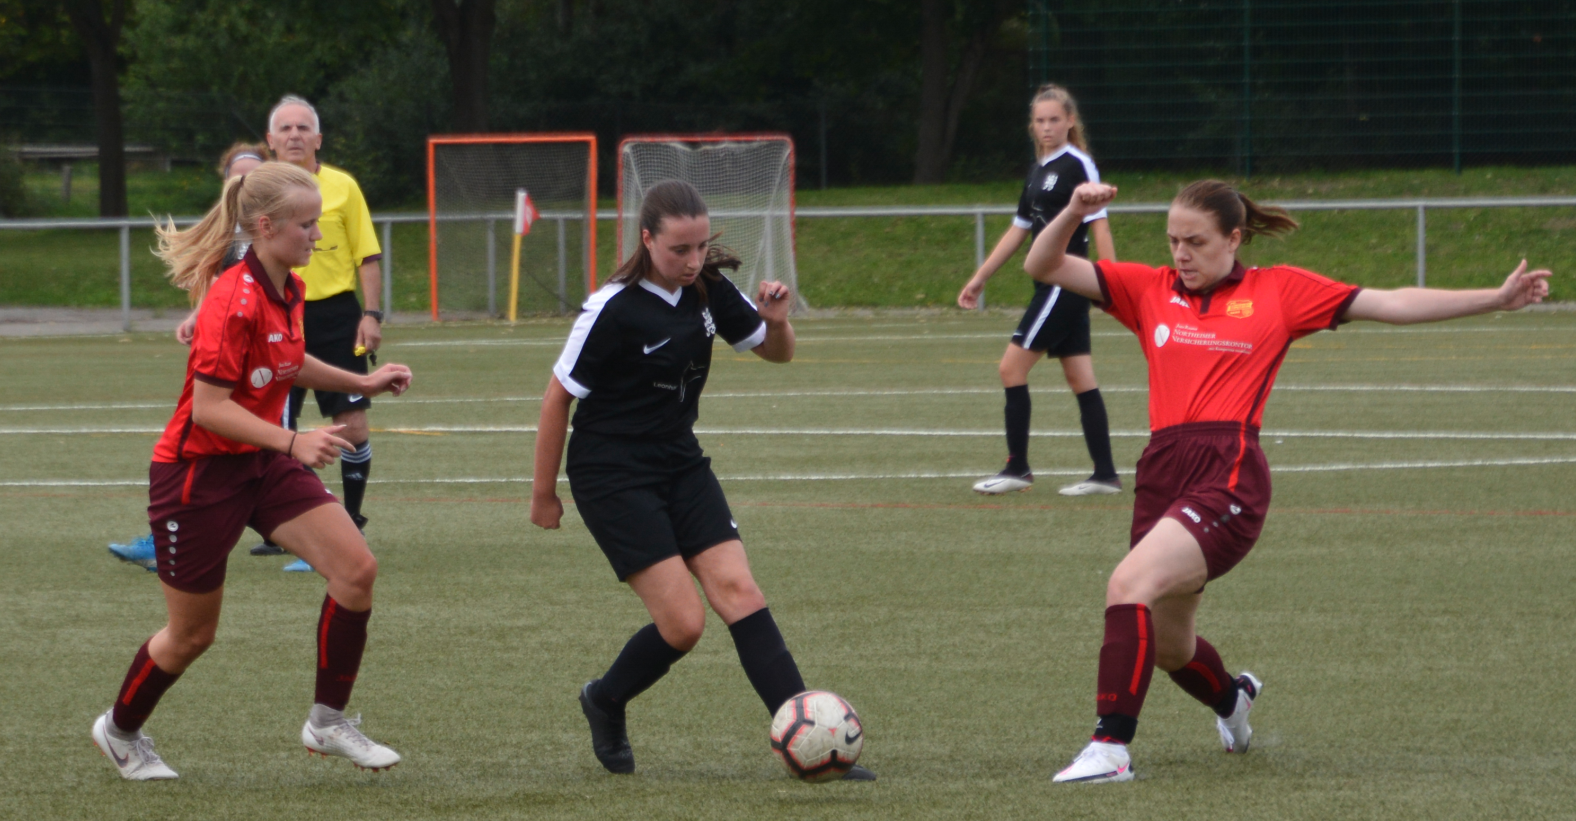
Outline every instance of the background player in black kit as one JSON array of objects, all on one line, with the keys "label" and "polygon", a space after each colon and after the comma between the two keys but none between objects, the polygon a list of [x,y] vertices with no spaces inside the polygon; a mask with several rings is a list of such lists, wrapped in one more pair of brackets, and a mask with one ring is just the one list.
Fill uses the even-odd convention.
[{"label": "background player in black kit", "polygon": [[[1002,472],[974,484],[976,493],[996,494],[1029,489],[1034,479],[1027,457],[1031,402],[1027,382],[1028,372],[1045,354],[1060,359],[1067,382],[1078,401],[1085,442],[1095,467],[1090,478],[1061,488],[1062,495],[1088,495],[1120,492],[1121,486],[1112,459],[1107,415],[1092,366],[1088,299],[1054,286],[1036,282],[1033,297],[1000,362],[999,370],[1006,396],[1005,415],[1008,460]],[[991,254],[958,295],[958,305],[969,310],[977,307],[986,282],[1013,256],[1025,240],[1038,234],[1067,204],[1073,190],[1082,182],[1099,182],[1098,170],[1089,155],[1075,100],[1063,87],[1046,83],[1031,100],[1029,132],[1035,144],[1037,160],[1028,177],[1014,220]],[[1104,210],[1090,216],[1078,229],[1066,252],[1088,259],[1091,233],[1100,258],[1114,261],[1116,252]]]},{"label": "background player in black kit", "polygon": [[[707,601],[729,628],[746,674],[770,713],[806,687],[755,581],[728,504],[692,429],[710,365],[713,337],[719,334],[738,351],[751,350],[766,361],[785,363],[794,357],[795,335],[787,319],[790,291],[778,281],[762,282],[753,306],[719,270],[738,267],[739,260],[714,244],[706,205],[693,185],[669,180],[651,187],[640,211],[642,242],[605,287],[588,298],[550,379],[543,402],[536,445],[531,522],[555,530],[564,512],[555,488],[572,400],[579,399],[566,469],[578,511],[621,581],[627,582],[649,610],[654,622],[637,631],[605,674],[583,686],[579,699],[591,728],[594,754],[607,770],[621,774],[635,771],[625,723],[625,705],[661,677],[701,639],[706,612],[693,582],[699,580]],[[874,773],[857,765],[846,778],[873,781]]]}]

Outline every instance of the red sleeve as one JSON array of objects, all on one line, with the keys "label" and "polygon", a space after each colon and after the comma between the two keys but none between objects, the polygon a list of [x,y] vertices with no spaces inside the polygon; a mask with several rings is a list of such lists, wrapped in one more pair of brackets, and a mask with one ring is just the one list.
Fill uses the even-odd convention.
[{"label": "red sleeve", "polygon": [[1115,262],[1102,260],[1095,263],[1095,271],[1101,292],[1101,308],[1131,330],[1138,332],[1140,296],[1160,273],[1158,269],[1136,263]]},{"label": "red sleeve", "polygon": [[205,296],[199,310],[191,357],[194,379],[222,387],[233,388],[241,383],[245,375],[255,310],[252,304],[242,305],[233,285],[235,277],[220,277]]},{"label": "red sleeve", "polygon": [[1288,330],[1295,339],[1323,330],[1333,330],[1343,321],[1344,315],[1359,291],[1359,287],[1336,281],[1316,273],[1288,266],[1276,266],[1276,271],[1283,316]]}]

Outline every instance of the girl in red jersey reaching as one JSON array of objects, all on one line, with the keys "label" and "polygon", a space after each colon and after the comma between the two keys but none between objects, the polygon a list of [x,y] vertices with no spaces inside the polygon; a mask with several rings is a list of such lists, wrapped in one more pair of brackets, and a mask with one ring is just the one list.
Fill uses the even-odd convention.
[{"label": "girl in red jersey reaching", "polygon": [[1115,196],[1114,186],[1086,183],[1032,245],[1024,267],[1035,278],[1087,296],[1136,334],[1148,363],[1152,438],[1138,463],[1130,552],[1113,572],[1107,587],[1104,640],[1099,657],[1097,724],[1091,743],[1054,781],[1094,783],[1131,780],[1133,772],[1128,750],[1155,666],[1166,671],[1182,689],[1216,711],[1218,733],[1227,752],[1246,752],[1252,735],[1247,716],[1264,684],[1250,673],[1230,677],[1217,651],[1194,631],[1194,618],[1206,584],[1240,563],[1258,538],[1270,501],[1270,474],[1257,440],[1263,406],[1293,340],[1355,319],[1406,325],[1522,308],[1547,296],[1549,270],[1528,271],[1524,260],[1497,290],[1363,289],[1293,267],[1246,268],[1235,258],[1238,248],[1257,234],[1283,235],[1298,226],[1282,209],[1261,208],[1223,182],[1201,180],[1185,188],[1172,203],[1166,228],[1175,268],[1087,260],[1064,253],[1067,242],[1087,215],[1101,211]]},{"label": "girl in red jersey reaching", "polygon": [[[1087,479],[1061,487],[1059,493],[1070,496],[1117,493],[1122,490],[1112,455],[1107,414],[1092,365],[1088,298],[1053,285],[1036,282],[1033,296],[998,365],[1005,396],[1005,423],[1008,459],[1001,473],[979,480],[972,488],[980,494],[999,494],[1032,488],[1033,476],[1027,457],[1032,402],[1027,383],[1029,371],[1046,355],[1057,358],[1078,404],[1085,443],[1095,467]],[[991,254],[960,292],[956,303],[964,309],[976,309],[986,283],[1028,238],[1038,237],[1051,220],[1066,207],[1073,192],[1083,182],[1098,182],[1101,177],[1088,151],[1076,102],[1064,87],[1046,83],[1031,100],[1029,132],[1038,156],[1030,171],[1013,221]],[[1088,213],[1066,242],[1066,252],[1087,259],[1092,239],[1101,259],[1115,259],[1114,243],[1104,210]]]},{"label": "girl in red jersey reaching", "polygon": [[[310,469],[329,466],[345,445],[336,426],[299,433],[280,427],[281,410],[292,383],[369,395],[407,390],[412,374],[404,365],[388,365],[367,376],[332,368],[305,354],[302,330],[303,284],[290,270],[307,264],[321,234],[317,227],[322,201],[311,175],[293,166],[270,162],[227,182],[221,200],[200,223],[187,231],[161,228],[159,252],[175,284],[191,291],[193,304],[200,304],[183,392],[175,413],[155,449],[150,470],[150,519],[169,622],[137,651],[114,704],[91,728],[94,742],[128,780],[175,779],[140,729],[164,693],[213,642],[221,608],[226,558],[248,524],[312,564],[329,582],[319,621],[315,702],[300,738],[310,752],[346,757],[361,768],[386,769],[401,760],[396,752],[367,738],[343,715],[363,654],[377,564],[349,516]],[[240,225],[253,244],[239,263],[214,276]]]}]

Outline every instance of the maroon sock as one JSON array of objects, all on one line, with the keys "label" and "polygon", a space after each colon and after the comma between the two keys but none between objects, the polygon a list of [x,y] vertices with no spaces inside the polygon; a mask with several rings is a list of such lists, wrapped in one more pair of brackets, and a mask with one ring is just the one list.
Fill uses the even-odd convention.
[{"label": "maroon sock", "polygon": [[1189,694],[1224,717],[1230,715],[1235,709],[1237,690],[1236,682],[1227,672],[1219,655],[1213,646],[1202,637],[1197,637],[1195,654],[1190,662],[1182,668],[1169,674],[1173,681]]},{"label": "maroon sock", "polygon": [[140,647],[126,675],[114,705],[112,719],[116,727],[125,731],[135,731],[141,728],[164,694],[180,677],[180,673],[172,674],[160,669],[148,654],[151,639]]},{"label": "maroon sock", "polygon": [[1097,713],[1099,717],[1093,739],[1099,741],[1130,743],[1136,731],[1136,725],[1152,676],[1155,660],[1154,638],[1151,610],[1144,604],[1124,604],[1107,607],[1105,614],[1105,635],[1100,654],[1098,678]]},{"label": "maroon sock", "polygon": [[365,647],[370,609],[358,612],[348,610],[330,597],[325,596],[318,627],[318,659],[314,702],[336,710],[343,710],[348,703],[359,669]]}]

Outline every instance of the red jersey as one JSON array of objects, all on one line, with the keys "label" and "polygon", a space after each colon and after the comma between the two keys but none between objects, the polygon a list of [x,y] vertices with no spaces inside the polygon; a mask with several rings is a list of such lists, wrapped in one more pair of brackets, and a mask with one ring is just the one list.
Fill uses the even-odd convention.
[{"label": "red jersey", "polygon": [[1104,310],[1138,335],[1149,369],[1149,416],[1152,430],[1193,422],[1234,422],[1258,428],[1270,389],[1292,341],[1315,332],[1336,327],[1360,289],[1305,270],[1287,266],[1245,269],[1238,263],[1231,273],[1207,293],[1188,292],[1174,268],[1102,261],[1095,266]]},{"label": "red jersey", "polygon": [[241,262],[224,271],[212,284],[200,307],[184,386],[176,411],[155,448],[153,461],[167,463],[219,455],[242,454],[259,451],[259,447],[230,440],[195,425],[191,419],[194,380],[232,389],[231,399],[260,419],[279,425],[289,391],[304,361],[303,310],[304,285],[297,275],[290,273],[283,297],[278,293],[253,251],[249,250]]}]

